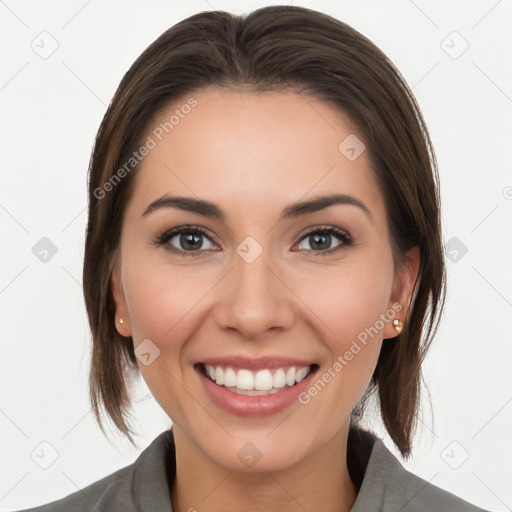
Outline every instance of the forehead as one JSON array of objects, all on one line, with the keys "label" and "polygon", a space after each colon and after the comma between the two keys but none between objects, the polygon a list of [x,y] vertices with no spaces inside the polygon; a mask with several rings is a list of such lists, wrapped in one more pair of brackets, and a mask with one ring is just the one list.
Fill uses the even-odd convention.
[{"label": "forehead", "polygon": [[362,137],[357,133],[348,116],[326,103],[312,97],[290,92],[270,92],[260,93],[225,90],[212,87],[189,95],[165,109],[152,123],[146,134],[154,141],[154,146],[142,160],[137,171],[134,200],[140,208],[165,193],[195,196],[226,204],[259,206],[294,202],[305,196],[337,192],[356,195],[377,207],[383,202],[370,170],[369,160]]}]

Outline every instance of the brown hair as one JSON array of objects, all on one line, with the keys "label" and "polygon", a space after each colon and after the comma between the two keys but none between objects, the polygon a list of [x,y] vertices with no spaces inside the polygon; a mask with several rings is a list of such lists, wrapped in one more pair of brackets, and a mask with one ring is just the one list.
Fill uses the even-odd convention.
[{"label": "brown hair", "polygon": [[289,90],[325,101],[348,115],[366,144],[373,173],[385,200],[396,268],[401,268],[405,252],[413,246],[419,246],[420,265],[412,299],[402,332],[393,340],[384,340],[376,368],[368,387],[352,414],[351,422],[358,422],[368,398],[377,391],[384,425],[403,457],[410,456],[420,397],[421,364],[437,329],[445,298],[445,266],[442,249],[437,165],[429,134],[416,100],[403,77],[386,56],[368,39],[346,24],[323,13],[297,6],[270,6],[240,17],[221,11],[201,12],[178,23],[166,31],[141,54],[124,76],[105,114],[97,135],[89,169],[89,204],[83,275],[84,296],[92,334],[92,351],[89,384],[90,398],[95,417],[103,432],[100,406],[104,409],[119,430],[133,442],[127,420],[131,401],[126,379],[139,372],[132,339],[121,336],[115,328],[115,306],[111,286],[112,271],[118,255],[123,214],[132,190],[136,167],[111,186],[106,186],[139,146],[152,120],[173,102],[210,85],[229,89],[244,88],[253,92]]}]

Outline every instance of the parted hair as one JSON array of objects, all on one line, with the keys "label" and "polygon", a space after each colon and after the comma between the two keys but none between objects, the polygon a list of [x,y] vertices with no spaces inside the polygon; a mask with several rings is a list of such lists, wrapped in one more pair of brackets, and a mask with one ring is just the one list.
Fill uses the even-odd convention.
[{"label": "parted hair", "polygon": [[415,246],[419,248],[420,264],[413,292],[401,333],[395,338],[383,341],[377,364],[368,386],[351,415],[351,424],[360,422],[370,397],[377,398],[384,426],[404,458],[409,457],[416,427],[423,381],[421,370],[423,360],[436,332],[444,305],[446,273],[441,234],[439,181],[436,159],[427,127],[417,102],[404,78],[385,54],[366,37],[345,23],[321,12],[298,6],[268,6],[240,16],[223,11],[207,11],[190,16],[168,29],[143,51],[123,77],[101,122],[90,159],[88,181],[88,216],[83,269],[83,288],[92,341],[89,381],[89,395],[95,418],[104,433],[104,415],[133,443],[130,421],[132,405],[129,382],[139,371],[132,338],[120,336],[115,327],[115,305],[112,289],[112,271],[119,255],[121,227],[126,205],[131,196],[137,165],[112,187],[106,185],[140,145],[155,118],[177,101],[210,86],[231,90],[244,89],[252,92],[291,91],[324,101],[349,117],[366,146],[372,173],[384,198],[396,272],[402,268],[406,251]]}]

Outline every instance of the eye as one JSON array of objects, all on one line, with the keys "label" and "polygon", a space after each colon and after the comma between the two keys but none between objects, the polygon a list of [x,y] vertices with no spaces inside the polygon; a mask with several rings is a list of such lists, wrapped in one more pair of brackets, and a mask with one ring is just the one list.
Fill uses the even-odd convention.
[{"label": "eye", "polygon": [[165,246],[165,249],[186,256],[198,256],[205,251],[217,247],[210,239],[206,230],[197,226],[182,226],[165,231],[157,236],[153,243],[158,246]]},{"label": "eye", "polygon": [[[344,248],[347,246],[352,244],[352,239],[349,234],[345,231],[333,226],[325,226],[308,232],[301,240],[305,241],[309,247],[304,248],[308,253],[316,255],[335,252]],[[339,239],[341,242],[333,247],[330,247],[334,237]]]},{"label": "eye", "polygon": [[[153,245],[162,246],[167,250],[174,253],[185,256],[199,256],[206,251],[211,250],[217,250],[218,246],[212,242],[208,231],[198,226],[181,226],[160,233],[153,242]],[[345,248],[353,243],[351,236],[345,231],[333,226],[323,226],[311,230],[302,237],[298,248],[315,256],[328,253],[332,253]],[[338,239],[339,243],[331,247],[334,238]],[[299,247],[306,242],[307,247]]]}]

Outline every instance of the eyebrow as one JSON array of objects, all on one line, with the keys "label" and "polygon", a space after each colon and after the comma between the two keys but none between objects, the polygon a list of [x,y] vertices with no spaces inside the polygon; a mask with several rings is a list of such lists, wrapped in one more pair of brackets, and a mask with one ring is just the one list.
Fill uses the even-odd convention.
[{"label": "eyebrow", "polygon": [[[158,210],[169,208],[177,209],[194,213],[207,217],[225,221],[226,215],[218,205],[210,201],[188,197],[179,197],[166,194],[161,197],[151,202],[143,212],[142,217],[146,216]],[[345,194],[331,194],[317,197],[310,200],[296,202],[291,204],[284,208],[281,214],[280,220],[285,220],[316,212],[337,204],[357,206],[366,214],[370,221],[373,221],[373,217],[368,207],[360,200],[353,196]]]}]

